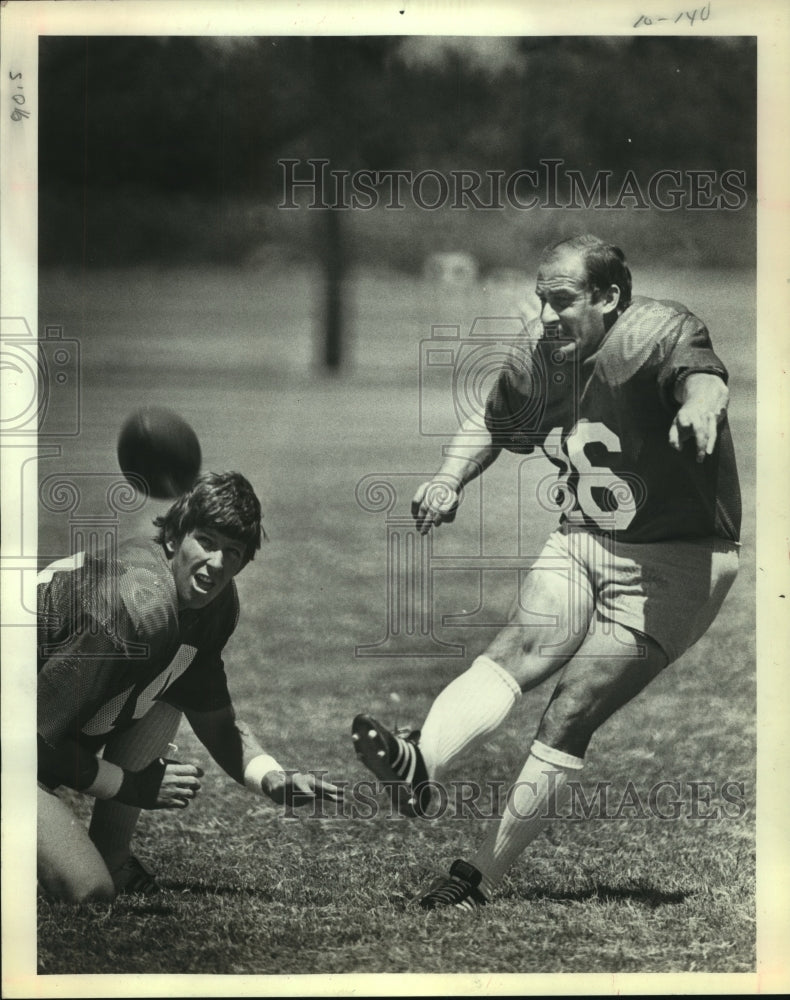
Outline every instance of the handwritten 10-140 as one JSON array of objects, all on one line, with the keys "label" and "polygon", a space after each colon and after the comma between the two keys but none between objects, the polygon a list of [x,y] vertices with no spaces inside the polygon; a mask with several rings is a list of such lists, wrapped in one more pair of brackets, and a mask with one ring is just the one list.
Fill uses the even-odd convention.
[{"label": "handwritten 10-140", "polygon": [[711,12],[711,4],[709,3],[700,8],[695,8],[691,10],[681,11],[673,17],[665,16],[654,16],[640,15],[633,26],[635,28],[641,26],[651,26],[663,22],[671,22],[677,24],[685,18],[692,26],[697,20],[704,21],[709,19]]}]

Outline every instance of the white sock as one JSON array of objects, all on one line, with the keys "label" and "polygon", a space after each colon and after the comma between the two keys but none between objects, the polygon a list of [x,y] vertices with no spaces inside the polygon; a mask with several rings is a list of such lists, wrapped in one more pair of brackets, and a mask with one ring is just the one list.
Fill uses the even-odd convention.
[{"label": "white sock", "polygon": [[[167,747],[174,739],[181,720],[181,712],[163,702],[155,702],[151,709],[128,730],[112,735],[105,746],[104,758],[128,770],[141,770],[159,756],[172,756]],[[111,800],[96,800],[93,810],[89,833],[91,839],[103,857],[111,873],[125,862],[130,855],[131,843],[141,809]]]},{"label": "white sock", "polygon": [[419,745],[430,779],[434,777],[459,754],[497,729],[521,696],[520,686],[512,675],[487,656],[478,656],[466,671],[444,688],[433,702],[422,728]]},{"label": "white sock", "polygon": [[531,751],[516,781],[509,791],[505,809],[501,818],[488,835],[471,862],[484,875],[479,889],[488,897],[517,858],[544,828],[547,813],[555,815],[566,798],[568,776],[583,767],[583,760],[547,746],[536,740],[532,743]]}]

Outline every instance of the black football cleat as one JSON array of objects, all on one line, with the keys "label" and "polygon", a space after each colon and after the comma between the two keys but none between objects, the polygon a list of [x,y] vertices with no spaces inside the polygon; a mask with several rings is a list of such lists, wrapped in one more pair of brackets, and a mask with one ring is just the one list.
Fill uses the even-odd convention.
[{"label": "black football cleat", "polygon": [[135,857],[131,855],[122,865],[111,873],[118,895],[137,895],[152,896],[160,893],[161,889],[154,875]]},{"label": "black football cleat", "polygon": [[419,745],[419,732],[415,731],[405,736],[395,736],[371,716],[360,714],[354,720],[352,726],[352,739],[356,753],[361,762],[386,786],[394,806],[401,815],[412,818],[425,817],[431,798],[430,782]]},{"label": "black football cleat", "polygon": [[477,889],[483,876],[474,866],[462,860],[456,860],[451,866],[449,874],[438,876],[425,892],[415,900],[422,909],[429,910],[451,907],[474,911],[486,906],[486,897]]}]

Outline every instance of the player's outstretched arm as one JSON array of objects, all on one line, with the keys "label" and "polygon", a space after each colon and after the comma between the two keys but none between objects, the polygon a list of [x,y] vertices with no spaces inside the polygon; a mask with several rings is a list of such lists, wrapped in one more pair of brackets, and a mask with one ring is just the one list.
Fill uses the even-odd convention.
[{"label": "player's outstretched arm", "polygon": [[440,469],[432,479],[421,484],[412,500],[411,513],[421,534],[425,534],[433,527],[454,521],[461,498],[463,488],[495,461],[501,449],[494,445],[491,434],[478,417],[469,417],[465,422],[448,447],[446,457]]},{"label": "player's outstretched arm", "polygon": [[158,758],[141,771],[128,771],[113,763],[96,757],[74,741],[66,739],[53,743],[38,735],[38,757],[39,771],[48,780],[57,779],[59,783],[99,799],[114,799],[125,804],[145,809],[185,808],[198,793],[203,772],[197,765]]},{"label": "player's outstretched arm", "polygon": [[681,405],[670,427],[669,438],[670,446],[680,452],[686,440],[692,439],[696,450],[697,461],[701,462],[714,451],[718,433],[718,425],[726,414],[729,398],[729,390],[723,379],[714,373],[696,372],[689,375],[678,384],[675,391],[676,398]]},{"label": "player's outstretched arm", "polygon": [[299,807],[318,801],[343,802],[343,789],[315,774],[280,769],[268,772],[262,780],[262,787],[265,794],[277,804]]},{"label": "player's outstretched arm", "polygon": [[264,750],[245,722],[236,719],[234,709],[230,706],[211,712],[186,711],[186,716],[195,733],[217,763],[235,780],[256,793],[265,795],[277,803],[297,806],[306,805],[317,800],[342,801],[342,789],[311,774],[304,774],[296,770],[284,768]]}]

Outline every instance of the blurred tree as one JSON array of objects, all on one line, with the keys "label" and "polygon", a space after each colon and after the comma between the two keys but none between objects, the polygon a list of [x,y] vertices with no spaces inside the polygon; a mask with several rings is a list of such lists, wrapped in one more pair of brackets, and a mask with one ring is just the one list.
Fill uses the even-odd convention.
[{"label": "blurred tree", "polygon": [[[305,139],[321,157],[328,159],[332,170],[353,172],[370,166],[381,139],[374,124],[385,98],[386,83],[382,72],[390,40],[376,37],[368,39],[348,38],[307,38],[307,57],[304,64],[309,90]],[[337,371],[343,364],[347,265],[344,207],[330,207],[317,210],[324,224],[323,255],[325,278],[325,303],[323,349],[323,363],[328,370]],[[327,193],[327,203],[335,204],[334,193]],[[391,148],[393,137],[383,145]]]},{"label": "blurred tree", "polygon": [[[756,45],[752,38],[688,37],[351,37],[156,38],[146,37],[42,37],[40,43],[39,242],[43,262],[77,258],[84,263],[146,259],[191,259],[211,251],[220,259],[228,245],[243,254],[244,240],[197,239],[211,212],[191,223],[190,208],[239,201],[264,207],[282,202],[282,159],[328,159],[333,171],[409,169],[516,171],[552,157],[589,175],[601,169],[647,176],[659,169],[743,169],[752,190],[756,180]],[[348,233],[345,208],[314,209],[314,240],[326,273],[321,357],[331,371],[343,365],[344,277],[356,250]],[[422,228],[439,229],[439,215],[426,212]]]},{"label": "blurred tree", "polygon": [[756,48],[753,38],[592,38],[567,36],[508,39],[353,37],[238,38],[42,37],[40,48],[40,173],[42,182],[88,188],[124,188],[216,198],[224,194],[278,196],[281,180],[277,159],[329,156],[338,169],[416,167],[525,167],[546,156],[563,158],[572,167],[651,170],[657,166],[750,169],[755,156]]}]

